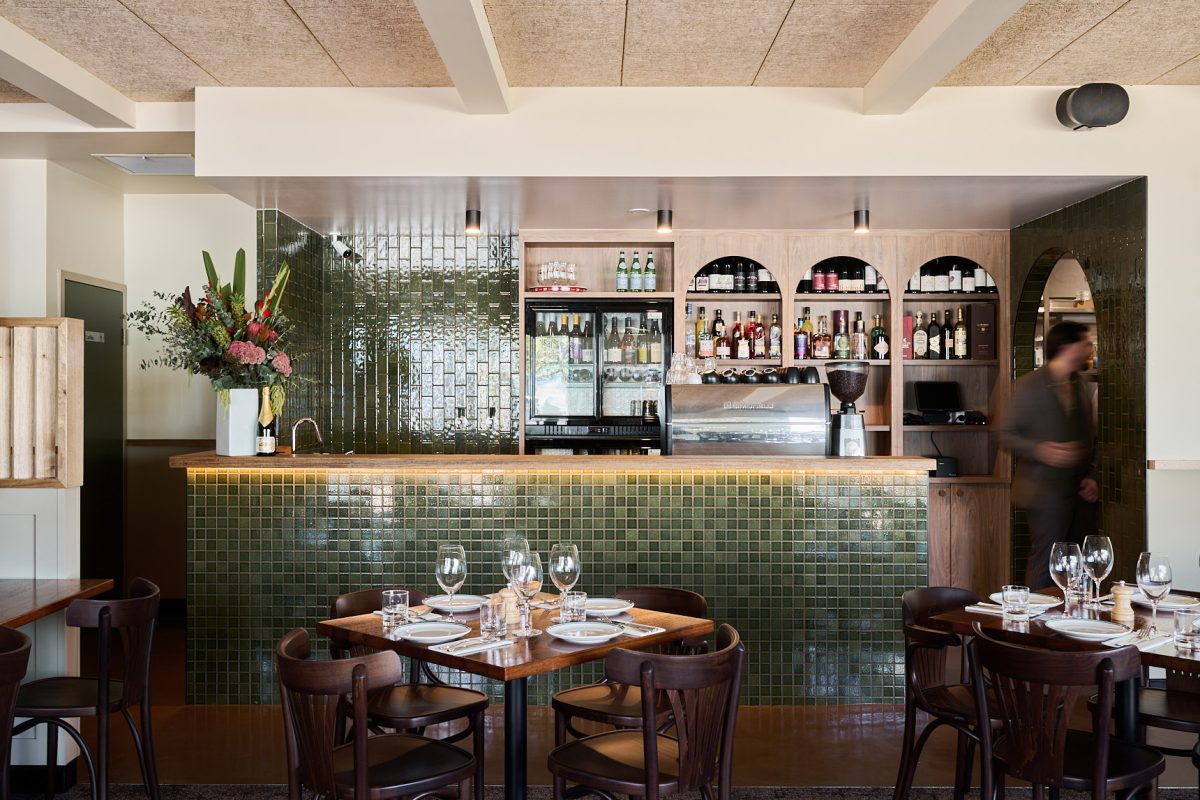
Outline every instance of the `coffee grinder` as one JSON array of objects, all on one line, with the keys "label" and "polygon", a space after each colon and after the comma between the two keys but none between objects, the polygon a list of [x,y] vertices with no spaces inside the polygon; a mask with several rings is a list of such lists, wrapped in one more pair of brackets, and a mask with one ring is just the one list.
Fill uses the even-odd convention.
[{"label": "coffee grinder", "polygon": [[830,390],[837,399],[841,401],[840,412],[831,418],[831,444],[832,456],[860,457],[865,456],[865,428],[863,415],[856,410],[855,402],[866,391],[869,361],[833,361],[826,364],[826,375]]}]

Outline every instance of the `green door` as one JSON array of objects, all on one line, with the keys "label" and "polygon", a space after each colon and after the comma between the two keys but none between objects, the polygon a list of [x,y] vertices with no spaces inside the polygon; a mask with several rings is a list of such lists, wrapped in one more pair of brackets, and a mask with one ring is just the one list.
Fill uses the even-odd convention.
[{"label": "green door", "polygon": [[124,557],[123,551],[125,452],[123,417],[124,413],[123,295],[120,291],[67,280],[64,293],[64,315],[84,320],[84,477],[81,492],[81,576],[87,578],[114,578],[118,592],[123,589]]}]

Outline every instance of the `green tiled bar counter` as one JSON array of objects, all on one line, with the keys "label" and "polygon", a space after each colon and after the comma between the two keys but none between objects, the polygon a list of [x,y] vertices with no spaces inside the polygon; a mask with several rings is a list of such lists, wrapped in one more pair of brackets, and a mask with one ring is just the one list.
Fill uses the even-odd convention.
[{"label": "green tiled bar counter", "polygon": [[[269,703],[277,700],[271,652],[284,632],[325,619],[333,596],[370,586],[410,586],[434,593],[432,561],[439,543],[464,544],[470,566],[464,592],[494,591],[502,581],[498,563],[499,541],[511,532],[522,532],[543,556],[557,540],[578,543],[584,567],[579,589],[604,597],[627,585],[662,584],[691,588],[708,598],[712,619],[737,626],[749,647],[743,702],[761,705],[899,703],[903,697],[903,653],[898,600],[904,590],[927,583],[927,458],[705,460],[685,457],[313,456],[237,459],[205,453],[171,459],[188,472],[188,606],[187,699],[189,703]],[[531,679],[530,702],[547,703],[551,692],[600,675],[599,663]],[[473,681],[499,699],[503,688],[475,676],[459,675],[454,680]]]}]

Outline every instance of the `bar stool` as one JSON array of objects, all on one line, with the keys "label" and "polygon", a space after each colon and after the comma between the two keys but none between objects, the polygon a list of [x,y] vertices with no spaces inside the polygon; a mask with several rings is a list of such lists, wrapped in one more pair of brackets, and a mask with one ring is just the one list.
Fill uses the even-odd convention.
[{"label": "bar stool", "polygon": [[0,627],[0,800],[8,800],[10,796],[9,779],[9,769],[14,715],[18,690],[21,682],[26,674],[31,645],[31,639],[19,631],[5,627]]},{"label": "bar stool", "polygon": [[[718,782],[718,799],[730,798],[733,745],[745,648],[735,628],[725,624],[717,631],[715,652],[697,655],[675,655],[616,649],[607,654],[604,667],[605,676],[613,685],[638,686],[643,705],[639,729],[618,729],[576,739],[556,747],[548,756],[548,766],[553,778],[553,800],[564,800],[568,780],[580,785],[571,791],[572,798],[588,790],[606,797],[623,794],[656,800],[660,796],[699,790],[703,799],[712,800],[714,779]],[[655,698],[662,693],[676,713],[673,736],[657,730]]]},{"label": "bar stool", "polygon": [[[72,627],[98,629],[97,677],[54,677],[37,680],[20,686],[15,716],[28,718],[14,729],[15,735],[41,724],[48,725],[47,746],[48,777],[46,797],[50,800],[55,794],[54,773],[59,728],[67,733],[79,747],[88,770],[94,800],[105,800],[108,788],[109,716],[120,711],[131,731],[145,788],[152,800],[160,800],[151,728],[150,667],[153,638],[160,598],[159,588],[147,579],[137,578],[131,582],[127,599],[76,599],[66,609],[66,623]],[[95,762],[81,735],[65,718],[96,717],[99,757]],[[114,631],[120,636],[124,661],[123,679],[111,678],[110,659]],[[128,711],[134,705],[140,706],[141,732]]]},{"label": "bar stool", "polygon": [[[308,632],[298,628],[288,633],[278,644],[275,655],[285,727],[289,800],[300,800],[305,787],[319,797],[370,800],[425,795],[450,786],[459,786],[459,797],[465,797],[464,785],[469,784],[476,772],[476,757],[452,744],[422,736],[404,733],[369,736],[367,713],[369,692],[384,691],[403,679],[403,665],[397,653],[386,651],[333,661],[312,661]],[[337,742],[337,709],[346,695],[350,695],[353,718],[352,742],[344,744]]]},{"label": "bar stool", "polygon": [[[606,678],[595,683],[562,690],[552,695],[552,706],[555,712],[555,746],[565,743],[568,733],[577,739],[587,735],[574,727],[571,722],[574,717],[622,728],[633,728],[641,726],[642,704],[640,690],[637,685],[616,685]],[[636,607],[664,613],[703,618],[708,616],[707,602],[704,597],[690,590],[659,586],[637,586],[620,590],[616,593],[617,597],[634,603]],[[704,637],[695,637],[674,642],[656,649],[660,652],[677,654],[701,652],[706,646]],[[670,709],[664,698],[659,697],[657,716],[660,725],[668,724]]]},{"label": "bar stool", "polygon": [[[422,660],[411,658],[409,666],[409,680],[368,694],[367,716],[369,725],[400,731],[413,731],[422,735],[427,726],[460,719],[466,719],[467,728],[440,740],[449,743],[457,742],[471,735],[477,772],[474,782],[475,800],[482,800],[484,788],[484,715],[489,703],[488,696],[482,692],[449,685],[439,680]],[[331,609],[331,618],[335,619],[372,613],[383,608],[383,590],[374,588],[343,594],[334,600]],[[331,658],[342,659],[379,652],[369,648],[357,646],[350,648],[335,642],[331,644]],[[343,704],[339,712],[338,742],[344,742],[345,723],[353,712],[353,700]],[[425,597],[421,591],[409,589],[410,606],[423,604]],[[427,682],[420,682],[423,673]]]}]

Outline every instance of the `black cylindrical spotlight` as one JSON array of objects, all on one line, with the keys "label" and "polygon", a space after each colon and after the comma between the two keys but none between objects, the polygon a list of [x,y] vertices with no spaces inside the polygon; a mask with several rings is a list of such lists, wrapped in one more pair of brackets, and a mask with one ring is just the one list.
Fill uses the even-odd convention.
[{"label": "black cylindrical spotlight", "polygon": [[853,213],[853,232],[856,234],[864,234],[869,233],[870,229],[869,224],[869,209],[856,209]]},{"label": "black cylindrical spotlight", "polygon": [[465,216],[465,226],[464,231],[467,236],[479,236],[481,228],[481,213],[479,209],[467,209]]},{"label": "black cylindrical spotlight", "polygon": [[671,209],[659,209],[657,212],[657,232],[661,234],[667,234],[672,232],[673,213]]}]

